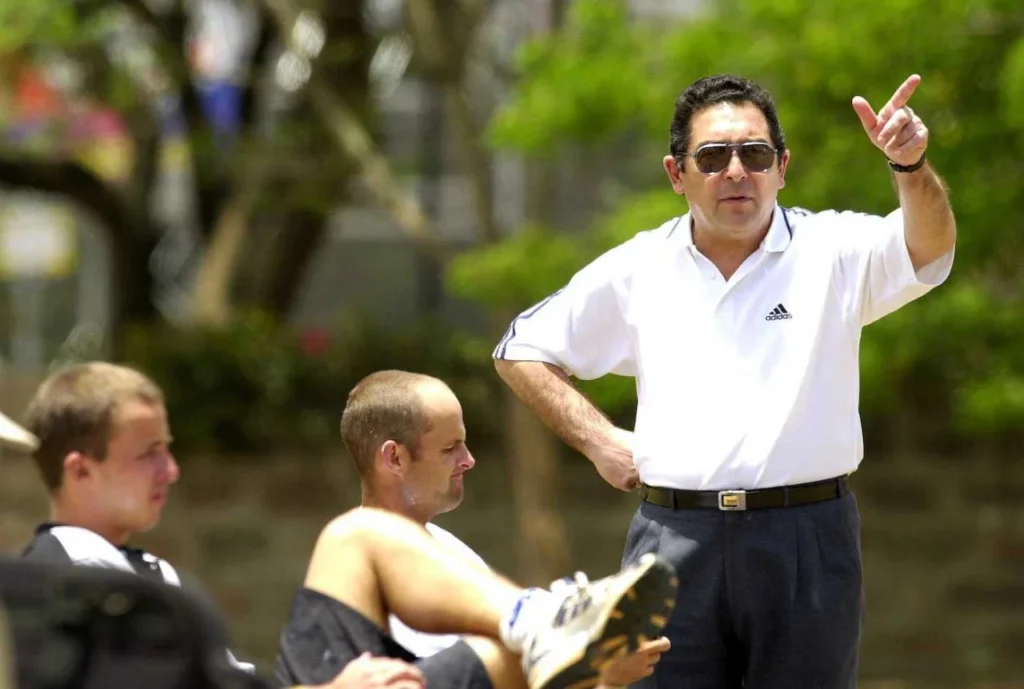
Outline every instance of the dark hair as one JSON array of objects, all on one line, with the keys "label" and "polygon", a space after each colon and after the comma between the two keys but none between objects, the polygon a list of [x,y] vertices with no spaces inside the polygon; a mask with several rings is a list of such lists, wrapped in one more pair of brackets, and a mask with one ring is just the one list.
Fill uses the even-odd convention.
[{"label": "dark hair", "polygon": [[694,116],[705,109],[721,103],[743,104],[747,102],[758,107],[764,115],[768,125],[772,144],[780,156],[785,150],[785,139],[773,98],[767,90],[746,78],[730,75],[716,75],[699,79],[684,90],[676,100],[674,114],[670,129],[670,153],[679,160],[688,151],[691,134],[691,123]]},{"label": "dark hair", "polygon": [[343,442],[361,477],[367,480],[372,480],[375,456],[385,441],[392,440],[406,447],[415,457],[421,436],[430,430],[430,419],[418,389],[423,384],[440,381],[428,375],[396,370],[386,370],[372,373],[359,382],[351,391],[341,418],[340,429]]},{"label": "dark hair", "polygon": [[29,405],[26,426],[40,441],[33,456],[46,486],[52,494],[62,486],[64,458],[71,452],[79,452],[99,461],[104,460],[114,430],[115,416],[120,405],[129,401],[136,400],[155,405],[164,403],[163,393],[151,379],[137,370],[124,366],[101,362],[89,362],[58,370],[41,384]]}]

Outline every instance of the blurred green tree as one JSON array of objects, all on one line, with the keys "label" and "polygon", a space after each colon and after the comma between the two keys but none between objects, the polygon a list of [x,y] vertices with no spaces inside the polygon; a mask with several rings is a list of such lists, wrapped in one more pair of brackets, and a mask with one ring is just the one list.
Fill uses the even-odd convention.
[{"label": "blurred green tree", "polygon": [[[281,316],[289,311],[306,267],[325,231],[325,221],[360,164],[354,155],[322,155],[352,130],[365,141],[372,120],[369,65],[377,40],[364,25],[363,2],[239,3],[253,12],[255,30],[251,49],[242,53],[233,81],[241,88],[238,126],[228,133],[205,108],[190,46],[192,16],[187,2],[148,3],[143,0],[39,0],[30,7],[14,0],[1,0],[0,11],[0,77],[8,94],[25,67],[67,77],[56,89],[63,104],[56,108],[58,121],[44,139],[4,141],[0,155],[0,185],[60,194],[93,214],[108,233],[113,254],[115,336],[123,333],[122,323],[158,321],[149,259],[164,229],[152,209],[160,162],[169,155],[185,158],[193,184],[185,196],[195,203],[196,223],[204,249],[194,306],[201,321],[222,323],[237,291],[243,303]],[[61,132],[74,125],[74,115],[85,103],[113,109],[125,122],[131,142],[131,167],[123,179],[113,179],[61,145]],[[246,231],[258,215],[267,231],[257,234]],[[18,125],[5,108],[3,125]],[[169,116],[168,103],[179,101],[178,113]]]},{"label": "blurred green tree", "polygon": [[[636,21],[620,0],[580,0],[572,5],[565,28],[557,38],[540,38],[522,47],[517,90],[490,124],[491,145],[542,159],[579,147],[601,150],[624,140],[648,162],[644,168],[610,159],[605,185],[594,193],[603,213],[587,236],[570,240],[550,228],[536,225],[502,242],[456,258],[448,275],[450,288],[495,310],[520,310],[563,285],[576,269],[609,247],[685,211],[685,200],[673,195],[660,171],[674,99],[685,85],[706,74],[729,72],[751,77],[774,92],[793,159],[780,203],[816,210],[834,208],[887,214],[897,203],[883,160],[865,138],[850,102],[857,94],[880,106],[909,73],[924,78],[912,102],[931,130],[930,159],[949,184],[960,231],[956,266],[949,282],[929,297],[866,329],[862,349],[862,405],[870,426],[896,449],[935,447],[956,451],[950,440],[1019,440],[1024,410],[1024,233],[1014,231],[1015,216],[1024,201],[1024,6],[1014,0],[899,0],[865,6],[836,0],[719,0],[685,22],[668,25]],[[611,377],[583,385],[606,410],[620,414],[636,400],[632,381]]]}]

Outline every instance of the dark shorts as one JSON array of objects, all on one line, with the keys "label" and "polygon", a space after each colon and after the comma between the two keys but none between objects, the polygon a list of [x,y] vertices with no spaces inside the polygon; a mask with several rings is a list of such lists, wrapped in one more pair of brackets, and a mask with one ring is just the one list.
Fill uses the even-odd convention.
[{"label": "dark shorts", "polygon": [[289,621],[282,634],[274,674],[281,686],[324,684],[334,679],[348,663],[368,651],[374,656],[395,658],[414,664],[424,673],[428,689],[494,689],[480,658],[462,641],[430,657],[420,659],[395,641],[387,632],[349,606],[313,590],[300,588],[294,597]]}]

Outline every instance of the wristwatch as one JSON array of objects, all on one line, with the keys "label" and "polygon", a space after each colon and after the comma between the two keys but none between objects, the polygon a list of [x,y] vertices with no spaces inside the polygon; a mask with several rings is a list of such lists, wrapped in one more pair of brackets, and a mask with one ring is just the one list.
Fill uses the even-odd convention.
[{"label": "wristwatch", "polygon": [[926,153],[923,153],[920,159],[915,163],[909,166],[901,165],[887,158],[888,165],[894,172],[903,173],[908,173],[916,171],[922,167],[926,161]]}]

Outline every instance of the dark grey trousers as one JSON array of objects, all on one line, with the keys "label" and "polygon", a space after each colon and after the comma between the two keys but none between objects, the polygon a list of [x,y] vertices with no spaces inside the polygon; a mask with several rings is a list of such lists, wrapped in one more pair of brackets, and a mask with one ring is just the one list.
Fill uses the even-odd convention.
[{"label": "dark grey trousers", "polygon": [[631,522],[622,562],[630,564],[646,552],[655,552],[676,566],[680,579],[677,606],[664,632],[673,646],[657,665],[654,676],[634,686],[655,689],[855,689],[864,601],[860,545],[860,517],[855,496],[851,492],[836,500],[794,507],[734,512],[711,510],[673,510],[643,502]]}]

